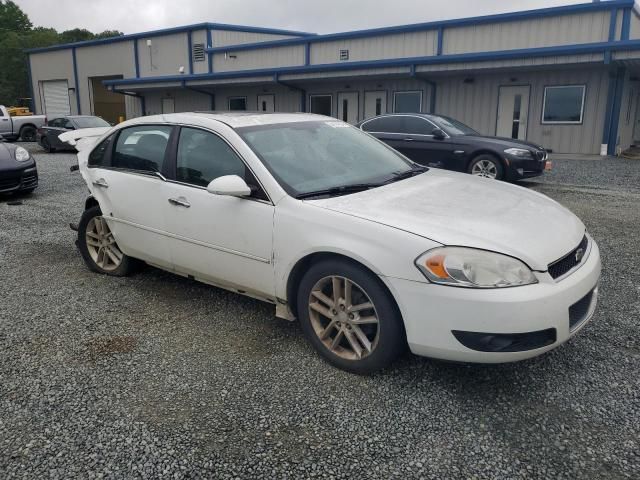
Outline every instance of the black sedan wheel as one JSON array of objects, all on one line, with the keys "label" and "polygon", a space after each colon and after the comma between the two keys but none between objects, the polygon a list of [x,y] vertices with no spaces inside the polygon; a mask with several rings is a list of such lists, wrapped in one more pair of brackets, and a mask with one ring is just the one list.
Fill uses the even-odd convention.
[{"label": "black sedan wheel", "polygon": [[499,180],[503,178],[504,174],[503,168],[499,160],[490,155],[483,154],[478,156],[472,160],[469,166],[468,171],[471,175]]}]

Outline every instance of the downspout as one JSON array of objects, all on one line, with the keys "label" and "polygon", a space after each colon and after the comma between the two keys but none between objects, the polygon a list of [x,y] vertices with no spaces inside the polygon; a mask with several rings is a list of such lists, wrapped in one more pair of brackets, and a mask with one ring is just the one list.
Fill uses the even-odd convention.
[{"label": "downspout", "polygon": [[127,92],[116,90],[115,88],[111,88],[110,91],[127,96],[128,96],[140,99],[141,103],[142,116],[146,116],[146,105],[145,96],[134,93]]},{"label": "downspout", "polygon": [[211,104],[210,105],[211,111],[215,111],[215,93],[208,92],[204,90],[201,90],[191,86],[186,85],[185,81],[183,81],[182,84],[183,88],[202,94],[209,96],[211,100]]},{"label": "downspout", "polygon": [[306,102],[307,94],[306,90],[296,86],[283,82],[279,78],[277,72],[274,76],[274,82],[277,84],[288,88],[301,93],[300,104],[300,112],[306,112],[307,108],[306,107]]}]

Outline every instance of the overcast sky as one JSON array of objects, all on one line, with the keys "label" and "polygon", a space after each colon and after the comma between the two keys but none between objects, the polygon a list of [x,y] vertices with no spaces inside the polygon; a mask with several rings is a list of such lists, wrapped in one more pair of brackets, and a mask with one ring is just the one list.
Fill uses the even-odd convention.
[{"label": "overcast sky", "polygon": [[413,23],[564,5],[572,3],[585,3],[590,0],[351,0],[109,0],[14,0],[29,16],[34,25],[52,27],[60,31],[80,27],[96,32],[107,30],[117,30],[130,33],[201,22],[225,23],[290,29],[320,33],[328,33],[356,29]]}]

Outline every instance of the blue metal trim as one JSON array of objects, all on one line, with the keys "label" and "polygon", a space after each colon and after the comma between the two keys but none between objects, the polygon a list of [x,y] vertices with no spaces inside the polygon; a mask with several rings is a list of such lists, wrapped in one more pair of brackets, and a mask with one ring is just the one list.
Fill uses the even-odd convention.
[{"label": "blue metal trim", "polygon": [[211,73],[213,72],[213,56],[208,50],[213,47],[212,35],[212,31],[209,27],[206,32],[207,44],[207,50],[206,48],[208,59],[208,72]]},{"label": "blue metal trim", "polygon": [[32,53],[36,53],[59,50],[68,48],[100,45],[145,38],[163,36],[186,32],[196,30],[215,29],[254,33],[261,33],[281,35],[294,35],[308,37],[317,35],[315,33],[303,32],[248,26],[232,25],[205,22],[196,24],[155,30],[107,38],[77,42],[30,49],[26,49],[25,52]]},{"label": "blue metal trim", "polygon": [[438,28],[437,41],[437,55],[442,55],[443,51],[443,43],[444,29],[445,28],[442,27]]},{"label": "blue metal trim", "polygon": [[[612,42],[616,40],[616,35],[617,17],[618,9],[612,9],[610,15],[610,20],[608,38],[608,42]],[[611,51],[606,51],[605,55],[604,64],[610,64],[611,60]]]},{"label": "blue metal trim", "polygon": [[188,51],[188,56],[189,74],[193,74],[193,45],[193,41],[192,37],[193,31],[190,30],[187,35]]},{"label": "blue metal trim", "polygon": [[77,65],[76,50],[75,46],[72,50],[72,56],[73,70],[75,87],[75,91],[77,106],[77,114],[80,115],[82,114],[81,108],[80,93],[80,87],[78,79]]},{"label": "blue metal trim", "polygon": [[631,9],[626,7],[623,12],[622,26],[621,33],[621,41],[629,40],[630,29]]},{"label": "blue metal trim", "polygon": [[311,61],[311,46],[309,42],[308,41],[305,45],[305,53],[304,57],[305,59],[305,63],[303,63],[307,66],[310,65]]},{"label": "blue metal trim", "polygon": [[311,37],[252,43],[225,47],[215,51],[233,51],[271,48],[281,46],[299,45],[308,42],[313,43],[334,40],[340,40],[367,37],[378,35],[386,35],[438,29],[443,28],[465,26],[492,23],[499,23],[517,20],[534,19],[551,16],[567,15],[585,12],[606,10],[622,8],[631,8],[634,4],[634,0],[607,0],[609,1],[573,5],[484,16],[423,23],[404,25],[322,35],[318,35]]},{"label": "blue metal trim", "polygon": [[138,47],[138,40],[134,38],[133,42],[134,48],[134,56],[135,70],[135,74],[136,78],[140,78],[139,56]]},{"label": "blue metal trim", "polygon": [[624,83],[626,73],[626,69],[623,67],[619,67],[616,72],[615,83],[615,89],[612,107],[611,125],[610,130],[608,135],[607,150],[608,155],[615,155],[618,137],[618,131],[620,116]]},{"label": "blue metal trim", "polygon": [[32,72],[30,59],[30,55],[27,54],[26,57],[27,67],[27,71],[29,86],[29,92],[31,100],[30,101],[30,106],[29,104],[30,111],[35,113],[35,107],[34,94],[32,78]]},{"label": "blue metal trim", "polygon": [[104,80],[104,85],[119,85],[141,83],[150,83],[180,81],[184,78],[190,80],[240,78],[279,74],[309,73],[329,71],[340,71],[364,68],[378,68],[400,66],[441,64],[450,63],[460,63],[472,61],[507,60],[507,59],[595,53],[604,53],[610,50],[627,50],[640,49],[640,39],[614,42],[603,42],[584,44],[499,51],[495,52],[481,52],[477,53],[405,58],[382,60],[360,61],[345,63],[322,64],[305,66],[279,67],[268,69],[261,69],[183,76],[148,77],[139,79]]}]

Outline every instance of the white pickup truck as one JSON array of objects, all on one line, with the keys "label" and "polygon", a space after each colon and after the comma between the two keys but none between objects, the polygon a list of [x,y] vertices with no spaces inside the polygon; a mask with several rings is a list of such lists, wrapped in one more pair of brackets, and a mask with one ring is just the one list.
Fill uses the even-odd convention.
[{"label": "white pickup truck", "polygon": [[0,105],[0,137],[11,142],[20,138],[24,141],[36,141],[36,130],[46,123],[46,117],[42,115],[18,116],[12,117],[4,106]]}]

